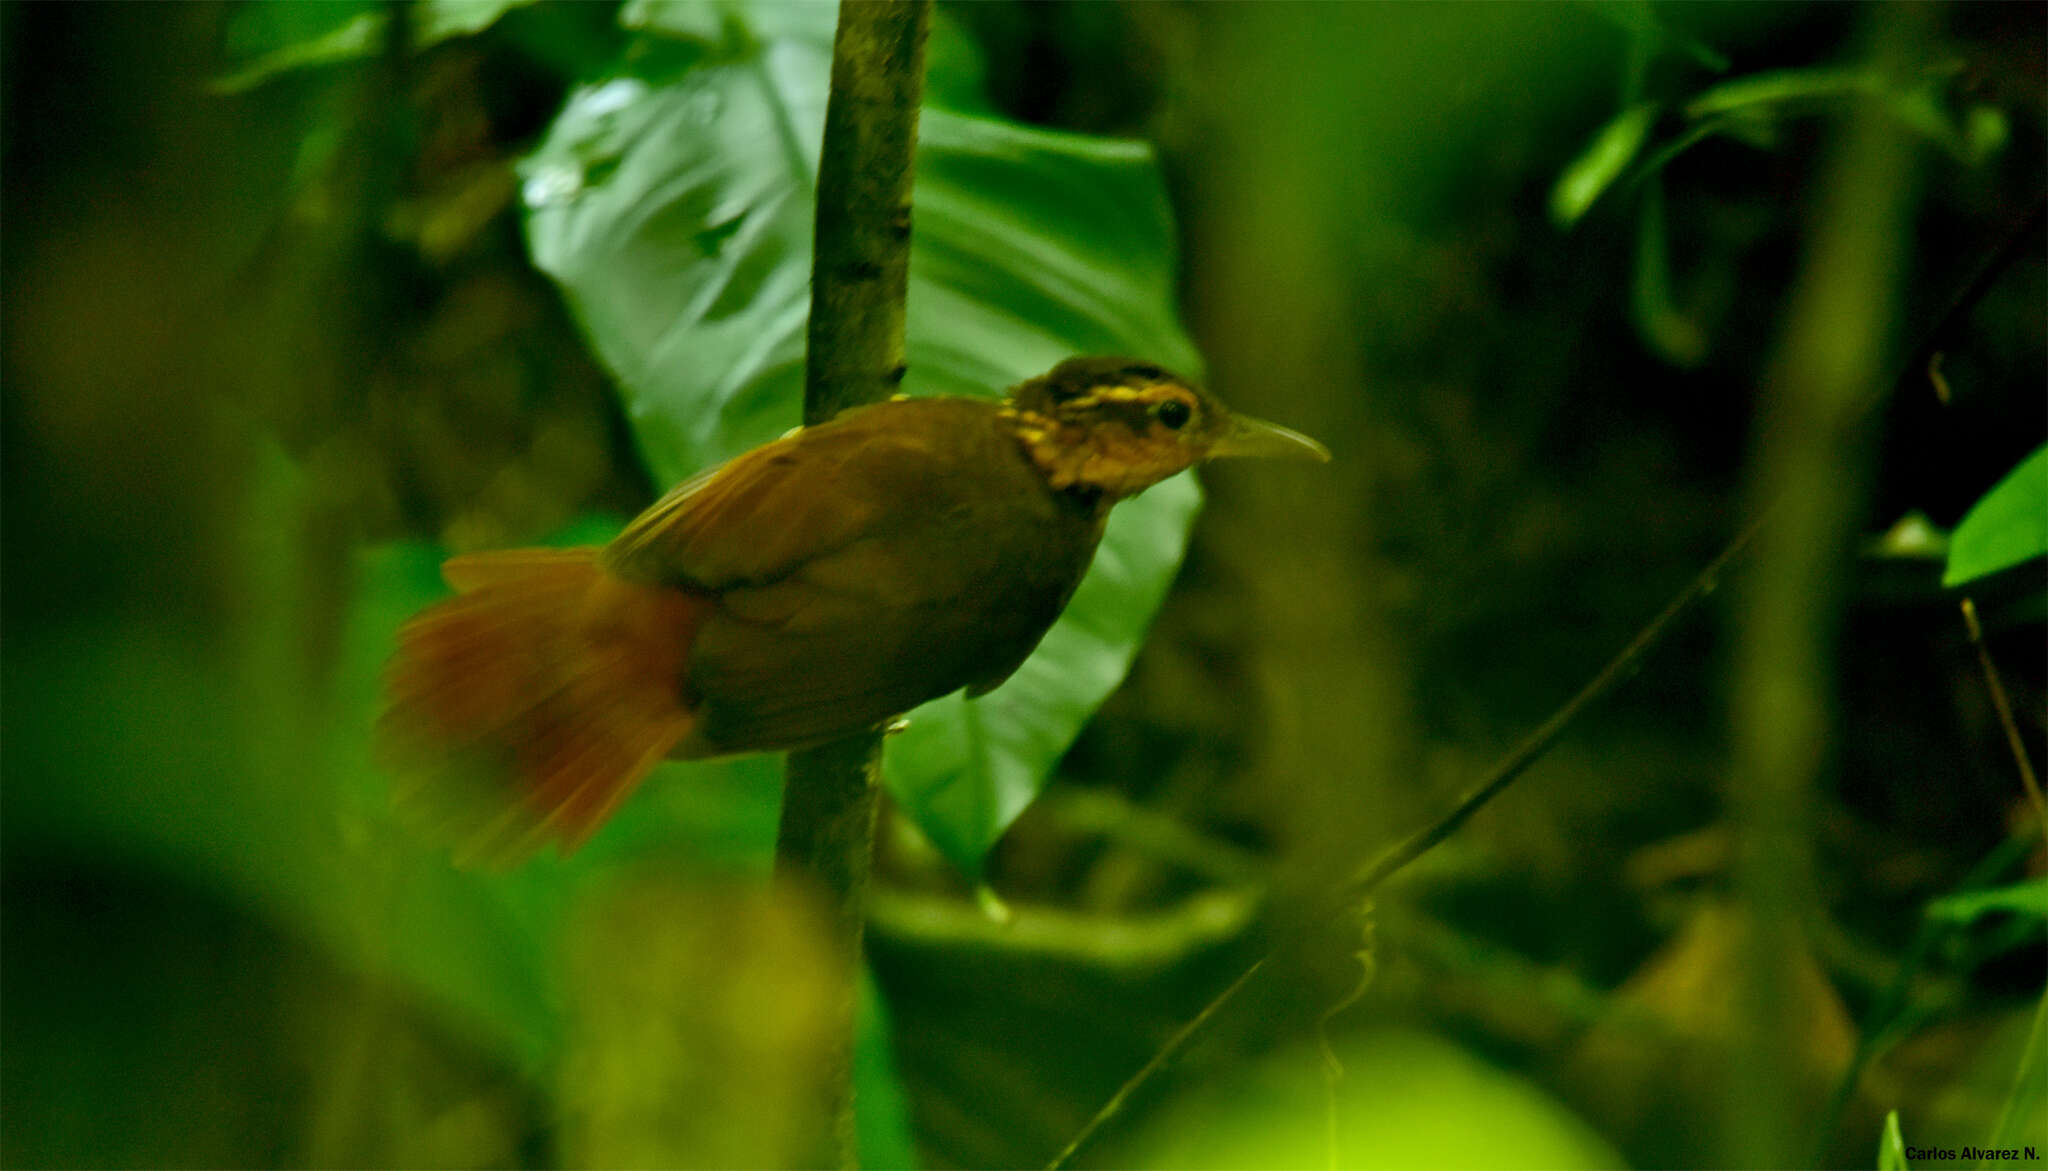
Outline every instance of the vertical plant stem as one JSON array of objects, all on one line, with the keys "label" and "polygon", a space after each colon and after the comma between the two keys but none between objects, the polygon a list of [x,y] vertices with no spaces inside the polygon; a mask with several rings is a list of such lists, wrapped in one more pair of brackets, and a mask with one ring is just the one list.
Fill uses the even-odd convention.
[{"label": "vertical plant stem", "polygon": [[[1835,663],[1866,479],[1870,430],[1886,381],[1910,228],[1913,157],[1898,131],[1871,102],[1848,113],[1826,164],[1812,240],[1791,293],[1785,333],[1767,378],[1751,467],[1751,501],[1775,501],[1774,521],[1758,537],[1755,566],[1739,594],[1731,719],[1733,747],[1726,801],[1737,833],[1736,885],[1752,924],[1739,999],[1742,1024],[1728,1076],[1729,1123],[1723,1160],[1735,1166],[1788,1166],[1799,1157],[1813,1089],[1828,1073],[1805,1065],[1807,1032],[1791,977],[1816,900],[1812,851],[1815,793],[1829,766]],[[1929,17],[1922,7],[1874,9],[1877,56],[1889,63]]]},{"label": "vertical plant stem", "polygon": [[[840,6],[818,182],[812,303],[809,320],[804,423],[817,424],[848,407],[885,399],[903,379],[913,162],[930,0],[865,0]],[[789,755],[776,852],[776,878],[806,887],[825,902],[838,994],[832,1059],[820,1078],[836,1161],[842,1167],[858,1166],[852,1095],[852,1047],[864,910],[878,795],[881,733],[879,729]]]},{"label": "vertical plant stem", "polygon": [[904,374],[904,336],[911,223],[912,171],[930,0],[863,0],[842,5],[836,37],[819,175],[812,304],[808,328],[805,424],[820,423],[846,407],[882,400],[896,392]]}]

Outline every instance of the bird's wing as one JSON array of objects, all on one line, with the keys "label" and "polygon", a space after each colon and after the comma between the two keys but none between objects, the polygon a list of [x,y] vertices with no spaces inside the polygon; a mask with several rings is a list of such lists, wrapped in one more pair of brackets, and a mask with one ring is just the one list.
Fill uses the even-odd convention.
[{"label": "bird's wing", "polygon": [[948,428],[927,426],[921,416],[940,404],[927,400],[883,403],[850,411],[824,425],[800,430],[740,456],[677,487],[631,523],[605,550],[607,566],[626,579],[716,590],[778,582],[809,562],[877,532],[908,494],[916,499],[944,469],[943,444],[957,441]]}]

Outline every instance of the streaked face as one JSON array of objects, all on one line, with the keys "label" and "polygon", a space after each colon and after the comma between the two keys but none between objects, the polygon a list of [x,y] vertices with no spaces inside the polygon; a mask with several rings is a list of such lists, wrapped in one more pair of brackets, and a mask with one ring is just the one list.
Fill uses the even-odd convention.
[{"label": "streaked face", "polygon": [[1130,496],[1207,458],[1246,455],[1327,460],[1329,454],[1313,440],[1270,424],[1233,415],[1216,400],[1175,375],[1149,363],[1123,358],[1076,358],[1013,390],[1010,401],[1020,439],[1056,489],[1093,488],[1113,499]]}]

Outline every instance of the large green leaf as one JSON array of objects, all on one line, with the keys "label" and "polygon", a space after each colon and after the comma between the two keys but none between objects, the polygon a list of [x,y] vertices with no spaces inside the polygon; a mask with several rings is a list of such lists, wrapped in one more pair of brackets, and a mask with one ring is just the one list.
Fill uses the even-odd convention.
[{"label": "large green leaf", "polygon": [[[659,479],[674,482],[783,433],[800,417],[815,181],[830,59],[821,37],[757,38],[753,49],[663,81],[622,77],[578,90],[521,172],[533,259],[561,285],[596,352],[618,378],[638,446]],[[1075,353],[1130,353],[1194,374],[1198,358],[1173,313],[1171,227],[1162,184],[1146,147],[1055,133],[928,107],[920,131],[909,302],[907,394],[995,394]],[[909,729],[891,740],[884,767],[893,793],[953,860],[970,874],[1123,673],[1177,566],[1199,497],[1193,481],[1181,477],[1119,508],[1094,569],[1059,624],[1011,683],[977,702],[952,696],[913,713]]]},{"label": "large green leaf", "polygon": [[1956,587],[2048,554],[2048,444],[2037,449],[1989,491],[1967,513],[1952,534],[1943,582],[1945,587]]}]

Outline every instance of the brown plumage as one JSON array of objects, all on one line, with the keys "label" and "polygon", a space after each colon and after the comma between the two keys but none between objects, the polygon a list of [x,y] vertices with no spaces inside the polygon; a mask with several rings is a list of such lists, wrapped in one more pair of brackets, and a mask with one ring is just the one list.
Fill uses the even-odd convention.
[{"label": "brown plumage", "polygon": [[443,573],[459,594],[407,622],[389,671],[379,750],[420,806],[434,811],[477,861],[517,861],[551,840],[568,852],[588,837],[658,760],[797,748],[872,727],[960,687],[981,695],[1022,664],[1074,592],[1094,553],[1110,505],[1205,458],[1234,454],[1328,458],[1319,445],[1284,429],[1231,415],[1210,397],[1157,367],[1124,359],[1074,359],[1015,389],[1008,399],[900,399],[858,408],[755,449],[674,489],[604,548],[517,550],[452,558]]}]

